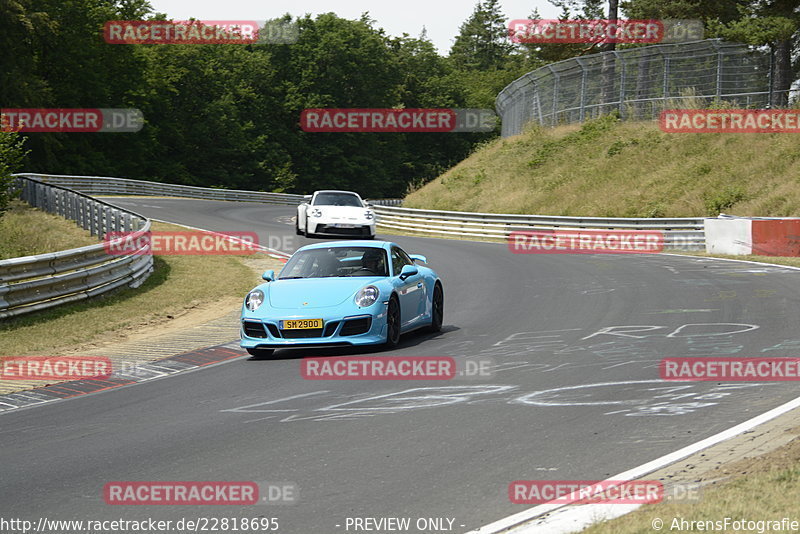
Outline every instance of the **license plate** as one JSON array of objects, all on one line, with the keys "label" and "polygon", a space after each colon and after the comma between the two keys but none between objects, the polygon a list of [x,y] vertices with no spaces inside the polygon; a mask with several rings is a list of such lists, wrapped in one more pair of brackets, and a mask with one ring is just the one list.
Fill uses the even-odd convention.
[{"label": "license plate", "polygon": [[300,319],[298,320],[288,320],[280,321],[280,329],[319,329],[323,327],[323,319]]},{"label": "license plate", "polygon": [[338,228],[356,228],[357,226],[358,225],[346,224],[337,223],[332,225],[335,227]]}]

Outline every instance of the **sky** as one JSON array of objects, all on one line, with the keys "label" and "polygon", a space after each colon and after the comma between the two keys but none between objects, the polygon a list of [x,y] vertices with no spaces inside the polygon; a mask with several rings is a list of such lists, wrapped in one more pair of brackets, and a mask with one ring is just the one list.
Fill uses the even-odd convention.
[{"label": "sky", "polygon": [[[404,32],[416,38],[425,27],[429,38],[443,56],[448,53],[460,26],[473,12],[477,0],[445,0],[441,3],[434,0],[371,1],[358,0],[221,0],[149,0],[155,11],[164,13],[176,20],[184,20],[193,17],[200,20],[267,20],[289,13],[295,17],[307,14],[316,15],[322,13],[333,12],[342,18],[357,19],[365,12],[369,12],[371,18],[376,21],[375,27],[383,28],[389,36],[401,36]],[[527,19],[534,8],[538,8],[541,18],[558,18],[559,10],[546,0],[501,0],[503,14],[509,19]]]}]

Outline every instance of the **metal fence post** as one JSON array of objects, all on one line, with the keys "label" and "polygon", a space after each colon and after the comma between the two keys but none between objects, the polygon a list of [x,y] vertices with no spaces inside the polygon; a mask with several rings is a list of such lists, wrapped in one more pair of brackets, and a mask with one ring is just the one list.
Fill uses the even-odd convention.
[{"label": "metal fence post", "polygon": [[588,72],[584,63],[581,58],[575,58],[578,64],[581,68],[581,78],[580,97],[579,120],[581,122],[583,122],[585,118],[585,110],[586,88]]},{"label": "metal fence post", "polygon": [[624,118],[625,82],[626,84],[626,64],[624,59],[617,50],[612,50],[615,57],[615,62],[618,61],[620,65],[620,88],[618,109],[620,118]]},{"label": "metal fence post", "polygon": [[553,75],[552,107],[551,118],[551,125],[553,126],[557,125],[557,113],[558,95],[560,88],[560,75],[555,71],[551,65],[547,65]]},{"label": "metal fence post", "polygon": [[770,49],[769,60],[768,89],[767,108],[771,109],[773,105],[774,93],[774,70],[776,58],[775,49],[771,45]]}]

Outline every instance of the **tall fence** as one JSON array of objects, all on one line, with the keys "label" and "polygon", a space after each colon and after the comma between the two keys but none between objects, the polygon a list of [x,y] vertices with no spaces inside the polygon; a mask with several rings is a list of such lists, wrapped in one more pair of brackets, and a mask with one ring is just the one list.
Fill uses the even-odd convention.
[{"label": "tall fence", "polygon": [[578,122],[617,110],[622,118],[653,119],[665,108],[701,107],[717,100],[725,100],[743,108],[766,108],[775,100],[772,92],[773,62],[769,53],[755,50],[745,45],[712,40],[645,46],[577,57],[551,64],[528,73],[514,81],[501,91],[496,99],[496,109],[502,120],[502,137],[518,135],[530,121],[549,126]]},{"label": "tall fence", "polygon": [[[123,286],[138,287],[153,271],[153,255],[147,254],[149,243],[124,255],[108,255],[103,242],[93,245],[57,252],[16,258],[0,261],[0,319],[16,316],[95,296]],[[23,200],[33,206],[75,221],[94,236],[103,237],[109,232],[147,232],[151,228],[149,220],[133,212],[119,208],[81,193],[66,188],[48,184],[29,176],[17,176],[16,186]]]}]

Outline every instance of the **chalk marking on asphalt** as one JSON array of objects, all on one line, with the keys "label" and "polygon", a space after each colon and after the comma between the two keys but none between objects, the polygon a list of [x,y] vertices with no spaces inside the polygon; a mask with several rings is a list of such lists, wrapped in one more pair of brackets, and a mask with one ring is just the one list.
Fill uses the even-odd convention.
[{"label": "chalk marking on asphalt", "polygon": [[243,413],[266,412],[283,412],[298,411],[298,409],[277,409],[255,410],[248,409],[255,407],[274,404],[281,402],[327,393],[330,391],[328,390],[317,391],[296,395],[274,400],[243,406],[230,409],[220,410],[220,412],[236,412]]}]

